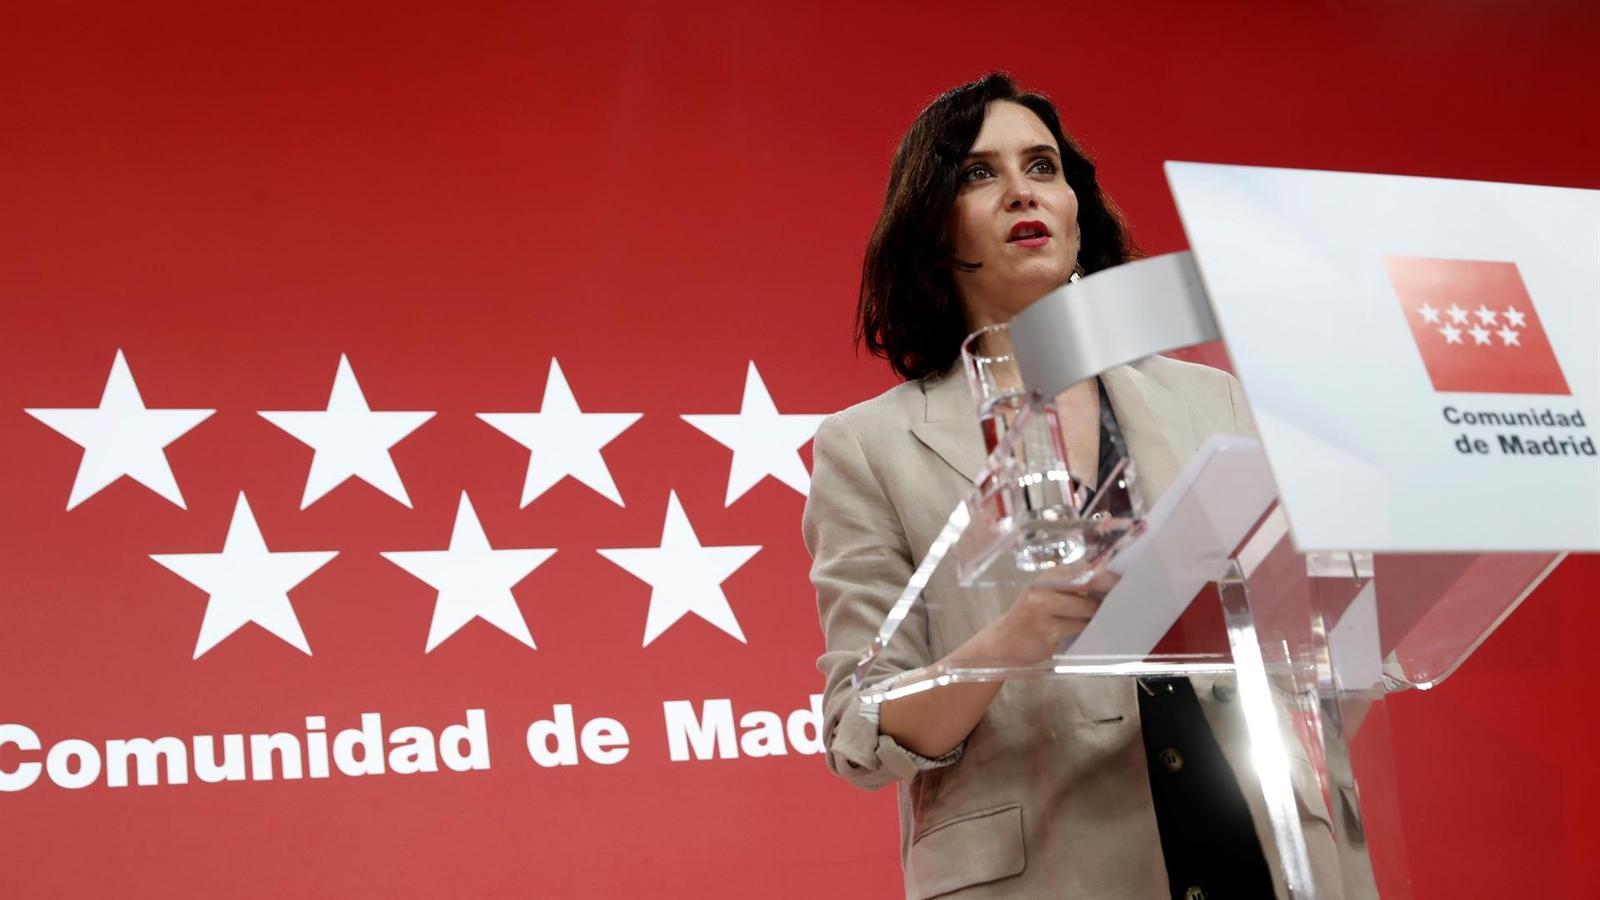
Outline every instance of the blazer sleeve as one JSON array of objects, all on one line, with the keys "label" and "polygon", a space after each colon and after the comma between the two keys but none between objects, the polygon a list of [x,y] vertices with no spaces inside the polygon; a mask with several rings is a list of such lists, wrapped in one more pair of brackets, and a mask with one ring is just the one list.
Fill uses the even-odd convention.
[{"label": "blazer sleeve", "polygon": [[[911,752],[877,730],[876,715],[864,715],[860,696],[851,684],[851,674],[913,571],[911,553],[899,517],[874,472],[854,427],[838,414],[820,424],[813,443],[814,470],[802,520],[803,539],[813,559],[811,571],[826,648],[816,664],[825,677],[823,737],[829,768],[859,787],[873,789],[915,777],[919,771],[954,762],[962,748],[933,761]],[[882,678],[930,664],[925,608],[919,603],[901,624],[889,648],[879,656],[873,675]]]}]

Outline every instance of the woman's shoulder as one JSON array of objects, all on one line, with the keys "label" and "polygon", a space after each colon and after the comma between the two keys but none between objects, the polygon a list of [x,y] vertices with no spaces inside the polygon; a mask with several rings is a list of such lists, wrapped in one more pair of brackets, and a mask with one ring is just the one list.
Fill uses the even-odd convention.
[{"label": "woman's shoulder", "polygon": [[906,441],[911,440],[911,426],[919,419],[924,397],[919,381],[904,382],[876,395],[823,418],[813,437],[813,469],[804,518],[808,541],[817,540],[813,532],[829,521],[860,518],[862,505],[873,498],[887,507],[886,482],[893,480],[897,462],[906,459]]},{"label": "woman's shoulder", "polygon": [[1217,391],[1225,394],[1231,391],[1236,379],[1227,371],[1209,365],[1181,360],[1158,355],[1152,355],[1129,364],[1129,367],[1156,384],[1168,389],[1189,393],[1197,391]]},{"label": "woman's shoulder", "polygon": [[1165,394],[1181,400],[1182,405],[1188,409],[1191,422],[1204,428],[1202,434],[1220,430],[1238,434],[1253,434],[1255,430],[1253,418],[1238,380],[1229,372],[1212,366],[1160,356],[1151,356],[1129,364],[1124,370],[1134,372],[1145,393]]},{"label": "woman's shoulder", "polygon": [[914,458],[918,452],[913,430],[927,418],[928,399],[923,380],[910,380],[902,383],[826,417],[819,425],[813,440],[813,458],[867,467],[882,478],[888,478],[901,465]]},{"label": "woman's shoulder", "polygon": [[875,396],[856,403],[827,417],[823,423],[823,427],[847,427],[859,435],[869,435],[891,429],[900,431],[923,416],[926,404],[923,379],[916,379],[898,384]]},{"label": "woman's shoulder", "polygon": [[1192,362],[1167,356],[1148,356],[1140,360],[1134,360],[1130,365],[1147,377],[1164,384],[1200,383],[1213,384],[1227,384],[1227,380],[1232,377],[1226,370],[1199,362]]}]

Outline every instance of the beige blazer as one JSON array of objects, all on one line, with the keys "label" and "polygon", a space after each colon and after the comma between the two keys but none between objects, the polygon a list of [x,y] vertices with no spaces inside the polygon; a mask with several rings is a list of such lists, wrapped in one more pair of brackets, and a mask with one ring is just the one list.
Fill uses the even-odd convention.
[{"label": "beige blazer", "polygon": [[[863,714],[849,675],[956,502],[968,491],[986,461],[972,401],[959,369],[945,377],[908,382],[826,419],[815,435],[814,473],[802,523],[827,649],[817,662],[826,680],[824,706],[827,761],[832,770],[863,789],[898,785],[902,858],[907,898],[1069,897],[1081,900],[1167,897],[1168,888],[1149,786],[1134,679],[1103,678],[1016,680],[1007,682],[962,746],[957,762],[935,767],[901,747]],[[1254,431],[1236,380],[1218,369],[1151,356],[1102,375],[1148,503],[1154,501],[1209,434]],[[922,667],[946,655],[1004,610],[1011,598],[972,592],[959,597],[952,566],[944,565],[883,656],[885,674]],[[1259,786],[1248,766],[1244,724],[1231,693],[1198,678],[1195,687],[1225,754],[1239,776],[1281,896],[1285,896]],[[1337,878],[1327,814],[1306,763],[1296,767],[1318,881]]]}]

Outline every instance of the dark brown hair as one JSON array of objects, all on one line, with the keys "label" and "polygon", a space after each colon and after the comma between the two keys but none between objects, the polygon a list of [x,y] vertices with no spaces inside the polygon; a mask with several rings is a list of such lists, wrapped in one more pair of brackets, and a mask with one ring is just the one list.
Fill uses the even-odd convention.
[{"label": "dark brown hair", "polygon": [[947,234],[947,220],[960,186],[959,168],[976,140],[990,102],[1013,101],[1038,115],[1060,148],[1065,179],[1077,197],[1081,246],[1077,262],[1086,274],[1123,263],[1139,255],[1118,209],[1097,183],[1094,164],[1062,127],[1055,106],[1041,94],[1020,91],[1007,73],[992,73],[940,95],[917,116],[894,154],[884,205],[864,253],[855,335],[873,354],[885,358],[900,377],[910,380],[945,371],[955,362],[968,329],[951,270],[957,265]]}]

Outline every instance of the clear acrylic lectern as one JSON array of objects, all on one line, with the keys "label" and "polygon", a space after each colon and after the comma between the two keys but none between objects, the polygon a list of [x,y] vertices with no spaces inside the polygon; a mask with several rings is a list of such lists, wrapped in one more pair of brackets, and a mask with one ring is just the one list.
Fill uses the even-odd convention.
[{"label": "clear acrylic lectern", "polygon": [[[1189,677],[1204,705],[1247,800],[1280,895],[1293,898],[1410,898],[1385,706],[1387,693],[1431,688],[1454,672],[1559,562],[1561,554],[1404,555],[1297,552],[1261,447],[1250,435],[1198,435],[1187,465],[1175,473],[1140,473],[1141,448],[1110,443],[1121,464],[1083,473],[1065,456],[1056,405],[1064,390],[1101,374],[1113,385],[1118,366],[1154,352],[1216,339],[1205,313],[1192,309],[1198,283],[1188,254],[1173,254],[1109,270],[1057,291],[1023,313],[1007,332],[973,335],[964,354],[982,432],[992,449],[988,464],[924,558],[855,671],[855,686],[870,703],[968,681]],[[902,661],[927,657],[927,650],[901,644],[926,638],[926,623],[959,615],[980,621],[1001,617],[1025,586],[1054,583],[1105,598],[1087,629],[1043,660],[988,659],[907,669]],[[1194,322],[1118,346],[1116,315],[1172,321],[1182,301]],[[929,607],[937,603],[961,605],[959,612]]]}]

